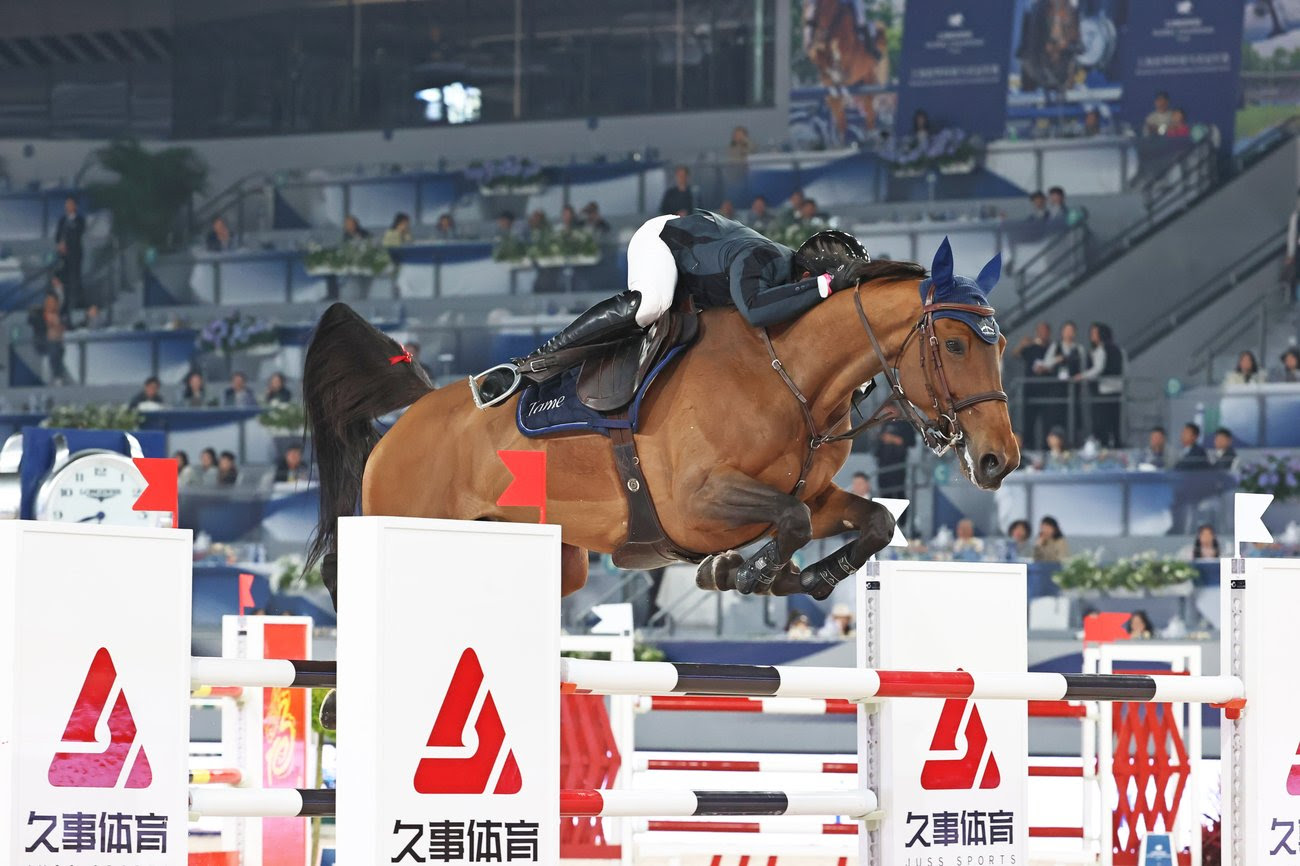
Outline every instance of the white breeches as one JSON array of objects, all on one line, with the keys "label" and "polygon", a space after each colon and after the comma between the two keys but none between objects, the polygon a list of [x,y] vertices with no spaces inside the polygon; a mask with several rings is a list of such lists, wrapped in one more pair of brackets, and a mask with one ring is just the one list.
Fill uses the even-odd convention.
[{"label": "white breeches", "polygon": [[667,311],[673,303],[678,274],[676,262],[669,248],[659,236],[667,220],[676,219],[676,215],[663,215],[648,220],[635,232],[628,245],[628,289],[641,293],[641,301],[636,316],[636,323],[642,327],[648,327]]}]

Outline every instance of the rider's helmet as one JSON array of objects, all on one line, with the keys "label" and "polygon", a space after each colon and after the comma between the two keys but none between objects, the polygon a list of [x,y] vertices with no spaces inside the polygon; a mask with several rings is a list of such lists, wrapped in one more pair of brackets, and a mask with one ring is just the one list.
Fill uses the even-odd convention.
[{"label": "rider's helmet", "polygon": [[794,268],[796,274],[805,273],[816,275],[832,272],[842,265],[855,261],[870,262],[870,257],[864,246],[852,235],[842,231],[828,229],[816,232],[803,243],[795,253]]}]

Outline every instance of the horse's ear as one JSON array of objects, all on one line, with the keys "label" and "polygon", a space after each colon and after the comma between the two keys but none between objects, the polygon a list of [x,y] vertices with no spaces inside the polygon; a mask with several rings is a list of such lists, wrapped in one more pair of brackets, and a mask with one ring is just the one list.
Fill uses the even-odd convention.
[{"label": "horse's ear", "polygon": [[1001,253],[999,252],[987,262],[976,279],[977,284],[983,293],[987,296],[999,281],[1001,272]]},{"label": "horse's ear", "polygon": [[946,235],[935,254],[931,267],[931,277],[936,288],[951,285],[953,276],[954,266],[953,256],[949,240]]}]

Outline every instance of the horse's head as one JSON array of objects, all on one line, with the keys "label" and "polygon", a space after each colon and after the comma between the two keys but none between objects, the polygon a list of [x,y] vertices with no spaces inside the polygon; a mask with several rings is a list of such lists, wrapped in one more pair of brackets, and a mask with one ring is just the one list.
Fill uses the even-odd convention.
[{"label": "horse's head", "polygon": [[984,489],[998,489],[1003,478],[1020,464],[1019,446],[1012,429],[1001,374],[1001,362],[1006,343],[986,298],[1000,276],[1000,256],[990,261],[975,280],[954,275],[950,243],[945,239],[935,256],[930,278],[921,282],[922,317],[911,339],[918,343],[916,351],[905,345],[898,362],[900,383],[909,400],[928,422],[922,432],[927,444],[939,454],[951,447],[959,452],[965,473],[975,485]]}]

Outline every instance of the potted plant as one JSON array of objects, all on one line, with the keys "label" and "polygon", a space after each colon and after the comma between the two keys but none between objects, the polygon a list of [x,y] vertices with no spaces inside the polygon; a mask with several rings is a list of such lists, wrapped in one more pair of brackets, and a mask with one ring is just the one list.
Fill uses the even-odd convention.
[{"label": "potted plant", "polygon": [[1090,552],[1073,557],[1065,562],[1052,578],[1053,582],[1061,589],[1063,595],[1073,598],[1095,598],[1101,595],[1102,568],[1095,553]]},{"label": "potted plant", "polygon": [[168,250],[176,248],[184,241],[184,234],[177,230],[178,216],[194,197],[206,189],[208,168],[196,151],[188,147],[171,147],[148,151],[136,139],[118,139],[95,153],[100,168],[117,176],[114,180],[88,184],[87,191],[95,205],[107,210],[111,216],[113,236],[124,245],[142,244],[142,257],[150,250]]},{"label": "potted plant", "polygon": [[99,405],[71,406],[59,405],[50,410],[50,414],[41,422],[41,426],[58,429],[80,429],[133,431],[139,429],[143,420],[143,415],[137,410],[124,405],[103,404]]},{"label": "potted plant", "polygon": [[478,185],[480,195],[486,197],[512,196],[523,197],[540,194],[549,185],[549,171],[526,158],[509,157],[501,160],[471,162],[464,172],[465,179]]}]

